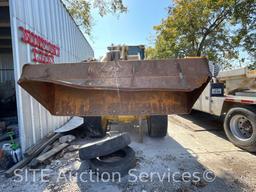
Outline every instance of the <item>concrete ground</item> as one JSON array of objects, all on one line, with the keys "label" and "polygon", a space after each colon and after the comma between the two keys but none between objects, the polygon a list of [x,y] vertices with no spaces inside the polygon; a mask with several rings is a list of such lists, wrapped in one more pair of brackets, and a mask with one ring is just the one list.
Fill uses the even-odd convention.
[{"label": "concrete ground", "polygon": [[[39,171],[35,173],[35,179],[30,171],[27,175],[23,170],[22,175],[7,179],[1,176],[0,181],[0,191],[37,191],[66,191],[70,192],[77,191],[108,191],[113,192],[118,191],[137,191],[141,192],[160,191],[176,191],[180,192],[199,191],[225,192],[256,191],[256,168],[255,164],[256,160],[256,155],[244,151],[232,145],[226,138],[221,125],[216,118],[199,112],[195,112],[191,115],[181,116],[169,116],[168,136],[163,139],[153,139],[148,137],[145,130],[144,143],[139,143],[138,130],[129,125],[116,126],[112,126],[113,130],[129,131],[132,139],[131,147],[136,151],[137,165],[128,176],[124,177],[120,180],[110,181],[98,180],[94,174],[92,178],[88,175],[88,166],[87,162],[81,162],[76,153],[54,161],[45,168],[50,171],[44,175]],[[81,175],[85,176],[82,179]]]}]

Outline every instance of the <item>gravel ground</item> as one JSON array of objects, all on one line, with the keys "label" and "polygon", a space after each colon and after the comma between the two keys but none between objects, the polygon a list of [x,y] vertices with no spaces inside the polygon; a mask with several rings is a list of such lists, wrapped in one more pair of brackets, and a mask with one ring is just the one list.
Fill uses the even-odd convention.
[{"label": "gravel ground", "polygon": [[[256,156],[241,150],[237,148],[227,141],[219,123],[214,118],[209,119],[196,114],[180,117],[170,115],[169,120],[168,136],[163,139],[153,139],[148,137],[145,130],[144,143],[139,143],[138,130],[129,125],[116,126],[112,126],[112,130],[128,131],[132,139],[131,147],[136,151],[137,164],[135,168],[126,176],[119,180],[101,180],[94,174],[90,175],[87,162],[81,162],[76,151],[67,153],[61,158],[53,161],[45,167],[40,167],[40,170],[25,170],[21,171],[14,177],[7,179],[2,175],[0,177],[0,191],[10,192],[35,191],[65,191],[69,192],[78,191],[109,191],[113,192],[118,191],[138,191],[142,192],[159,191],[175,191],[179,192],[200,191],[236,192],[241,191],[254,191],[256,188],[255,166]],[[192,126],[187,126],[184,122],[188,123]],[[203,122],[206,118],[208,122]],[[77,141],[78,143],[83,141]]]}]

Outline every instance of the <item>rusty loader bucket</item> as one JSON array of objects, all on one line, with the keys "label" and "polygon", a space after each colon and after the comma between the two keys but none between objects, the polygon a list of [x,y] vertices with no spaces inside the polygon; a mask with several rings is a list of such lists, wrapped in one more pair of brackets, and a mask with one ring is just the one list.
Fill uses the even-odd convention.
[{"label": "rusty loader bucket", "polygon": [[48,110],[52,115],[71,116],[90,116],[113,115],[153,115],[180,114],[189,113],[193,105],[209,81],[211,76],[208,67],[208,62],[206,58],[187,58],[183,59],[157,60],[126,61],[92,62],[47,65],[41,64],[27,64],[23,67],[23,71],[20,79],[18,83],[25,90]]}]

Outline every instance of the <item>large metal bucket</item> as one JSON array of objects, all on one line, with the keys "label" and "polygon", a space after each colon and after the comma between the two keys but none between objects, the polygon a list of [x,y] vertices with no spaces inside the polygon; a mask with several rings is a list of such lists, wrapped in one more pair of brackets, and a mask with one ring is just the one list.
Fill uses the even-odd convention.
[{"label": "large metal bucket", "polygon": [[210,73],[208,67],[208,62],[206,58],[188,58],[184,59],[156,60],[126,61],[94,62],[49,65],[37,64],[28,64],[23,67],[23,71],[20,79],[18,83],[53,115],[72,116],[126,115],[149,115],[172,114],[180,114],[189,113],[194,103],[210,80]]}]

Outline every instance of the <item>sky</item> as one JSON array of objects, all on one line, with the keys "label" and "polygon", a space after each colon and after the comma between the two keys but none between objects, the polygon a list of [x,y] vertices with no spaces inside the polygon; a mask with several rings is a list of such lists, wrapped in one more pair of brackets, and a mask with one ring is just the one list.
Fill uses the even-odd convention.
[{"label": "sky", "polygon": [[124,0],[124,4],[128,6],[128,12],[123,14],[118,17],[115,15],[110,14],[101,18],[95,9],[92,14],[93,18],[93,24],[92,37],[87,37],[87,39],[91,45],[94,50],[96,59],[105,54],[109,45],[113,44],[139,45],[141,44],[148,45],[152,44],[152,38],[155,34],[153,26],[160,24],[162,19],[167,18],[167,9],[171,2],[170,0]]}]

